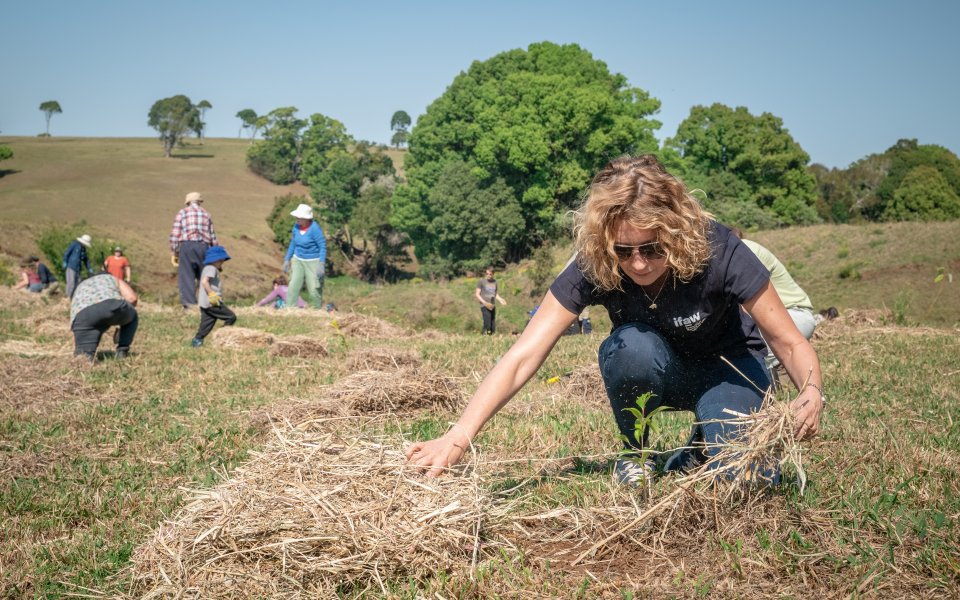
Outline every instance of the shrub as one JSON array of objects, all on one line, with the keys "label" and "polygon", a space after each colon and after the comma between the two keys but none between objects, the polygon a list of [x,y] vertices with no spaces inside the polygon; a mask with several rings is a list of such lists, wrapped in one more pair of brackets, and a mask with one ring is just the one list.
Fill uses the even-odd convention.
[{"label": "shrub", "polygon": [[90,234],[92,238],[92,246],[86,250],[92,269],[96,272],[102,269],[102,265],[106,257],[111,255],[113,248],[117,245],[125,246],[116,240],[107,239],[93,234],[85,221],[81,222],[66,226],[56,225],[50,227],[41,234],[36,241],[48,267],[55,272],[61,281],[65,281],[65,269],[63,263],[63,256],[70,243],[84,233]]},{"label": "shrub", "polygon": [[[313,205],[309,198],[303,196],[292,194],[287,194],[275,199],[274,206],[267,218],[267,222],[274,234],[274,240],[281,246],[283,250],[286,250],[290,242],[292,228],[296,219],[289,214],[300,204],[304,204]],[[316,212],[316,205],[314,209]]]}]

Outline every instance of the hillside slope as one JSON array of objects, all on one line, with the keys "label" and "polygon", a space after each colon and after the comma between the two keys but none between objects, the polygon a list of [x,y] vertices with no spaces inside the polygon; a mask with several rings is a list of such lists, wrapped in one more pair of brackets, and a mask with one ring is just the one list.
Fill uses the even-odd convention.
[{"label": "hillside slope", "polygon": [[145,291],[172,302],[176,290],[174,270],[169,261],[167,239],[172,221],[187,192],[200,191],[213,218],[219,238],[234,258],[228,266],[235,292],[267,289],[270,277],[278,271],[282,256],[265,221],[275,197],[289,193],[308,194],[303,185],[276,186],[246,170],[244,159],[249,140],[207,139],[202,146],[194,141],[175,151],[173,159],[164,158],[159,141],[152,139],[64,138],[3,138],[3,142],[12,148],[16,156],[1,165],[6,174],[0,180],[0,252],[12,258],[37,251],[34,239],[49,224],[71,224],[83,220],[88,222],[91,235],[122,241],[135,270],[137,283]]}]

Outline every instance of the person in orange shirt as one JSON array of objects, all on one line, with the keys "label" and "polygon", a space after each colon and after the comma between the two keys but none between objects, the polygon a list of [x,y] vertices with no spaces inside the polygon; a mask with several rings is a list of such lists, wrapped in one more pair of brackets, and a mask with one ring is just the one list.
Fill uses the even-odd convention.
[{"label": "person in orange shirt", "polygon": [[118,246],[114,248],[114,254],[106,258],[103,265],[105,270],[112,275],[118,280],[122,280],[128,283],[131,281],[131,267],[129,261],[123,254],[122,248]]}]

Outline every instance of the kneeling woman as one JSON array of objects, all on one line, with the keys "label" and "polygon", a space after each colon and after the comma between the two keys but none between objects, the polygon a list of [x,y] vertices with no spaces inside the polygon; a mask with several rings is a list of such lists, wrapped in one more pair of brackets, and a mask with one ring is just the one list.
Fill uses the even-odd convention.
[{"label": "kneeling woman", "polygon": [[[615,159],[596,175],[575,220],[576,259],[558,276],[520,338],[486,376],[455,426],[440,438],[410,445],[406,456],[416,466],[434,476],[458,462],[484,424],[534,375],[565,330],[589,304],[606,307],[614,328],[599,350],[600,369],[615,419],[630,451],[640,451],[647,440],[634,440],[635,419],[627,410],[641,394],[652,392],[646,411],[662,406],[693,411],[697,422],[689,450],[676,453],[667,463],[666,469],[688,470],[714,452],[710,445],[736,437],[736,427],[723,422],[758,409],[770,380],[764,365],[765,339],[798,387],[805,384],[792,405],[798,439],[817,434],[823,401],[820,365],[811,344],[798,332],[770,282],[769,273],[747,247],[700,206],[679,180],[667,173],[654,156]],[[651,467],[632,460],[618,460],[613,474],[623,483],[636,484],[651,473]],[[720,358],[728,359],[749,381]]]},{"label": "kneeling woman", "polygon": [[103,333],[112,326],[119,326],[119,331],[116,337],[116,358],[123,358],[127,356],[138,326],[138,315],[135,308],[139,297],[125,281],[117,279],[108,273],[103,272],[83,280],[77,287],[71,300],[70,314],[72,330],[75,338],[75,354],[84,356],[91,361],[95,359],[96,351]]}]

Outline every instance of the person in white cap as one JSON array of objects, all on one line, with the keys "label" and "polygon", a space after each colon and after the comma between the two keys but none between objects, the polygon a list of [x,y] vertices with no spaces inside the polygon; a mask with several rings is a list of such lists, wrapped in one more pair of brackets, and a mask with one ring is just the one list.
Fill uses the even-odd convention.
[{"label": "person in white cap", "polygon": [[208,212],[202,207],[203,197],[199,192],[190,192],[185,196],[184,206],[176,215],[169,238],[169,245],[171,252],[171,263],[178,268],[178,286],[182,305],[185,310],[197,304],[197,286],[204,264],[204,259],[207,249],[218,244],[212,220]]},{"label": "person in white cap", "polygon": [[323,231],[313,219],[313,210],[309,205],[301,204],[290,214],[298,220],[293,224],[291,241],[282,268],[284,273],[292,270],[287,297],[287,308],[296,307],[302,288],[305,287],[310,305],[319,310],[322,306],[322,293],[324,281],[326,253],[326,243]]},{"label": "person in white cap", "polygon": [[91,247],[92,243],[91,235],[83,234],[72,242],[67,248],[63,256],[63,266],[65,270],[66,278],[66,296],[71,299],[80,279],[79,275],[81,266],[85,266],[87,271],[88,277],[93,274],[87,254],[87,249]]}]

